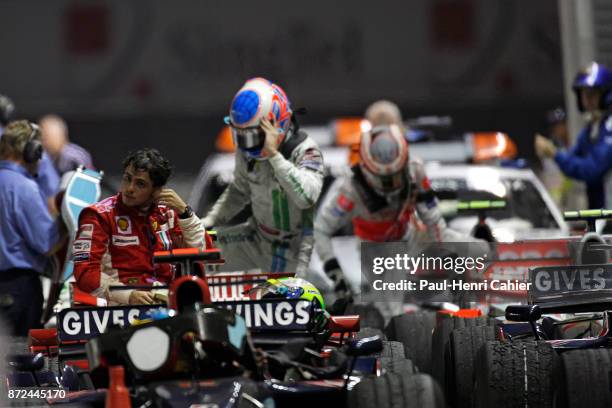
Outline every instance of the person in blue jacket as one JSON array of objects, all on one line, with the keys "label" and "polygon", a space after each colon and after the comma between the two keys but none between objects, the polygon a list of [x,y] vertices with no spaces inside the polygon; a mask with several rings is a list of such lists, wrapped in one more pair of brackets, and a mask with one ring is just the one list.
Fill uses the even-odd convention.
[{"label": "person in blue jacket", "polygon": [[[576,76],[573,83],[573,89],[576,95],[579,112],[583,112],[588,122],[577,137],[576,144],[566,151],[557,148],[550,140],[536,135],[535,144],[536,153],[541,157],[552,157],[565,175],[586,182],[589,208],[612,208],[612,188],[605,189],[606,183],[612,185],[612,178],[608,174],[612,166],[612,118],[610,109],[612,105],[612,71],[600,64],[594,62],[585,69],[580,71]],[[606,189],[610,199],[606,200]]]},{"label": "person in blue jacket", "polygon": [[43,150],[38,127],[28,121],[22,120],[9,123],[4,129],[4,133],[0,141],[0,295],[3,299],[0,313],[12,327],[13,335],[26,336],[29,328],[39,328],[42,311],[43,295],[40,277],[48,260],[48,256],[60,240],[58,225],[52,218],[32,174],[37,173]]}]

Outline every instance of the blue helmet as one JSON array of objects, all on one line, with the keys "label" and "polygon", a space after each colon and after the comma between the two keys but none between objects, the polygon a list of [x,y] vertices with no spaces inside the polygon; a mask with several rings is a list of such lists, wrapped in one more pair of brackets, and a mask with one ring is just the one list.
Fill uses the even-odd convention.
[{"label": "blue helmet", "polygon": [[603,65],[595,62],[593,62],[587,67],[579,72],[576,76],[572,85],[572,89],[575,91],[579,111],[584,112],[584,108],[579,94],[580,90],[585,88],[598,89],[601,91],[600,104],[600,109],[605,110],[612,106],[612,93],[610,92],[612,89],[612,72]]}]

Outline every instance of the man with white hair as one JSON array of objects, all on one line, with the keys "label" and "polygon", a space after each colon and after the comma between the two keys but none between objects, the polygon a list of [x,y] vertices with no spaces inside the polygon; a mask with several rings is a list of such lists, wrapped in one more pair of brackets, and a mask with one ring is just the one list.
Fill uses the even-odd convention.
[{"label": "man with white hair", "polygon": [[85,149],[69,141],[68,134],[68,128],[64,120],[60,117],[56,115],[46,115],[40,119],[39,123],[41,128],[42,136],[42,143],[45,150],[51,157],[55,167],[61,175],[74,170],[81,165],[87,168],[94,169],[91,156]]}]

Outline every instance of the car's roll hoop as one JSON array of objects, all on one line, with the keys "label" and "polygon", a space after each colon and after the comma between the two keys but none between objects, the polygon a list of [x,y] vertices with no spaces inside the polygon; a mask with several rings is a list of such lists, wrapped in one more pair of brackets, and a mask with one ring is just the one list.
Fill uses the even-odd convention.
[{"label": "car's roll hoop", "polygon": [[168,294],[168,306],[180,313],[186,310],[190,310],[197,303],[201,303],[205,305],[211,304],[211,299],[209,287],[207,282],[197,276],[182,276],[171,283]]}]

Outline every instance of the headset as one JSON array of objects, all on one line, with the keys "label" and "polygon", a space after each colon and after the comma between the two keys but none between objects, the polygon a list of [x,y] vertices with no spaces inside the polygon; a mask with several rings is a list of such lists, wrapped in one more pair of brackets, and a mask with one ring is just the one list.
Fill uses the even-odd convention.
[{"label": "headset", "polygon": [[39,131],[39,126],[31,122],[29,124],[32,130],[23,151],[22,156],[24,161],[29,164],[35,163],[39,161],[42,157],[43,151],[43,147],[41,141],[35,137]]}]

